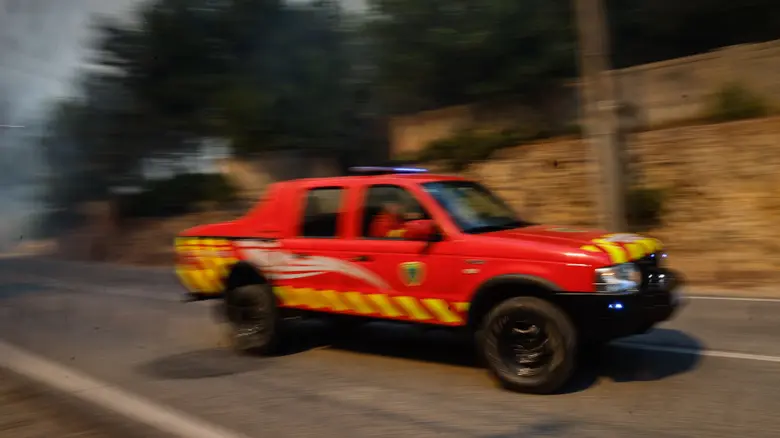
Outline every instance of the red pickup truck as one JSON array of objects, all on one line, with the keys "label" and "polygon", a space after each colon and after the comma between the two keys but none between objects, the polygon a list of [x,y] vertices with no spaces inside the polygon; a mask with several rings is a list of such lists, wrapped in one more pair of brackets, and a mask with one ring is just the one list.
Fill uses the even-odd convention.
[{"label": "red pickup truck", "polygon": [[270,352],[280,344],[286,318],[303,315],[355,322],[385,320],[466,330],[473,335],[490,372],[506,389],[544,394],[558,390],[571,377],[580,348],[643,332],[671,317],[678,307],[678,276],[665,267],[661,242],[634,234],[619,234],[529,223],[518,216],[506,203],[479,183],[461,177],[436,175],[414,169],[364,169],[360,175],[287,181],[273,184],[258,204],[243,217],[230,222],[198,226],[182,232],[176,239],[177,273],[192,299],[220,299],[222,312],[232,328],[234,344],[240,351]]}]

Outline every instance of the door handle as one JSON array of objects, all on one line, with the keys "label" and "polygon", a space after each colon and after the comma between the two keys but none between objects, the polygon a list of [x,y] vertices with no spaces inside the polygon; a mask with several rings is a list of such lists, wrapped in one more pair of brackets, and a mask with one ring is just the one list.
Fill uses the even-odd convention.
[{"label": "door handle", "polygon": [[350,259],[350,261],[357,262],[364,262],[372,260],[373,259],[369,256],[365,255],[359,255],[361,256],[357,256]]}]

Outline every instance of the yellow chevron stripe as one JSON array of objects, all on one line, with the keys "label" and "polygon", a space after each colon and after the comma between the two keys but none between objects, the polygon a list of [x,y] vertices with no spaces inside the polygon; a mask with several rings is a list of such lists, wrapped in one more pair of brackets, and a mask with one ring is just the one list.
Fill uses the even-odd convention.
[{"label": "yellow chevron stripe", "polygon": [[324,309],[328,307],[326,300],[322,296],[321,292],[310,288],[305,288],[307,289],[303,289],[302,295],[305,297],[306,303],[310,308],[315,310]]},{"label": "yellow chevron stripe", "polygon": [[320,293],[322,297],[328,304],[328,308],[334,311],[341,312],[346,311],[351,309],[346,305],[344,303],[337,292],[332,290],[325,290]]},{"label": "yellow chevron stripe", "polygon": [[206,293],[213,292],[214,287],[211,283],[209,278],[204,275],[204,271],[194,269],[189,271],[189,276],[192,283],[196,285],[198,291]]},{"label": "yellow chevron stripe", "polygon": [[432,311],[439,321],[446,323],[462,322],[462,318],[458,315],[450,310],[449,305],[445,301],[438,299],[423,299],[422,301],[428,309]]},{"label": "yellow chevron stripe", "polygon": [[470,307],[470,303],[468,302],[457,302],[453,304],[458,312],[466,312],[468,311]]},{"label": "yellow chevron stripe", "polygon": [[638,243],[626,243],[625,246],[629,254],[631,260],[635,260],[644,257],[647,253],[647,249],[642,245]]},{"label": "yellow chevron stripe", "polygon": [[295,306],[301,306],[308,307],[308,301],[306,295],[307,289],[303,288],[296,288],[290,287],[292,288],[288,288],[288,293]]},{"label": "yellow chevron stripe", "polygon": [[608,253],[610,259],[613,264],[617,264],[624,263],[628,261],[627,257],[626,252],[621,246],[606,241],[602,239],[594,239],[594,243],[603,250]]},{"label": "yellow chevron stripe", "polygon": [[210,290],[209,291],[213,292],[222,291],[224,288],[224,283],[223,278],[220,274],[217,266],[214,262],[212,258],[206,257],[201,257],[200,260],[204,267],[202,271],[203,277],[209,282],[210,286]]},{"label": "yellow chevron stripe", "polygon": [[396,301],[400,304],[409,316],[414,319],[422,321],[432,319],[432,316],[427,312],[425,310],[415,298],[411,297],[396,297]]},{"label": "yellow chevron stripe", "polygon": [[273,292],[281,302],[283,306],[295,306],[296,304],[294,300],[289,291],[290,287],[279,286],[275,286],[277,287],[273,287]]},{"label": "yellow chevron stripe", "polygon": [[584,245],[586,246],[582,246],[580,249],[591,252],[601,252],[603,251],[596,246],[594,245]]},{"label": "yellow chevron stripe", "polygon": [[650,254],[656,251],[656,247],[655,243],[652,239],[646,238],[636,242],[636,243],[640,245],[644,248],[645,252],[645,256],[646,255]]},{"label": "yellow chevron stripe", "polygon": [[393,305],[388,296],[381,294],[373,294],[366,297],[371,300],[380,311],[380,314],[384,316],[393,318],[403,316],[403,314]]},{"label": "yellow chevron stripe", "polygon": [[347,292],[343,294],[350,306],[351,310],[361,314],[371,314],[375,312],[366,302],[363,297],[363,295],[357,292]]},{"label": "yellow chevron stripe", "polygon": [[199,292],[199,288],[197,284],[193,280],[190,273],[189,269],[181,267],[177,267],[176,272],[178,277],[187,290],[194,293]]},{"label": "yellow chevron stripe", "polygon": [[219,278],[216,271],[216,265],[212,257],[204,256],[206,255],[202,255],[197,258],[203,268],[204,271],[208,272],[212,278]]},{"label": "yellow chevron stripe", "polygon": [[365,295],[358,292],[346,292],[342,293],[332,290],[322,290],[276,286],[273,290],[283,306],[296,307],[306,307],[316,310],[329,310],[337,312],[353,311],[365,315],[376,315],[378,310],[378,314],[386,318],[399,318],[407,316],[414,320],[423,321],[433,320],[446,324],[460,324],[465,321],[457,312],[467,312],[471,303],[461,302],[448,304],[447,300],[435,299],[425,299],[419,300],[412,297],[391,297],[385,294],[369,294]]},{"label": "yellow chevron stripe", "polygon": [[236,262],[234,258],[220,257],[213,257],[211,261],[220,277],[225,280],[229,275],[231,266]]}]

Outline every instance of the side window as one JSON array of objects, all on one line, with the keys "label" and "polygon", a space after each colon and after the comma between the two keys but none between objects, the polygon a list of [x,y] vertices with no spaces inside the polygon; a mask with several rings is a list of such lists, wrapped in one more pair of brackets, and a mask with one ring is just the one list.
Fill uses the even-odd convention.
[{"label": "side window", "polygon": [[403,239],[404,222],[412,220],[431,219],[427,212],[412,194],[402,187],[389,185],[375,185],[370,187],[365,198],[361,234],[363,238],[384,239]]},{"label": "side window", "polygon": [[330,187],[326,188],[318,188],[309,190],[306,197],[302,220],[302,224],[300,237],[325,238],[332,238],[337,236],[337,230],[338,220],[341,214],[341,209],[343,189],[336,187]]}]

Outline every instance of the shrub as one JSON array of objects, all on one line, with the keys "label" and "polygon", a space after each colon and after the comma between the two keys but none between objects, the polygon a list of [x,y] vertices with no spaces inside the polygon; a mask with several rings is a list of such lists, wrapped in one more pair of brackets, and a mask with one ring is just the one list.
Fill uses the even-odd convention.
[{"label": "shrub", "polygon": [[237,200],[237,190],[222,174],[181,174],[172,178],[152,181],[148,182],[139,193],[122,196],[119,201],[119,212],[122,217],[162,217],[179,215],[194,211],[201,202],[209,202],[224,205]]},{"label": "shrub", "polygon": [[768,105],[762,97],[754,93],[750,90],[736,83],[732,83],[726,85],[713,95],[706,115],[708,120],[712,122],[723,122],[763,117],[769,116],[770,111]]},{"label": "shrub", "polygon": [[422,162],[439,161],[444,163],[451,171],[460,171],[464,169],[471,163],[487,160],[496,150],[517,145],[523,142],[539,138],[545,133],[535,132],[530,134],[521,132],[517,130],[493,131],[479,131],[470,129],[460,131],[453,136],[433,141],[418,155],[417,159]]},{"label": "shrub", "polygon": [[629,190],[627,194],[626,211],[628,224],[633,228],[652,228],[661,225],[663,216],[666,197],[666,190],[655,188],[637,188]]}]

